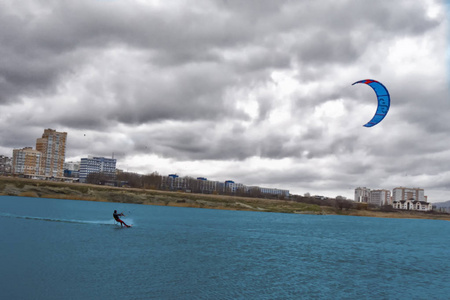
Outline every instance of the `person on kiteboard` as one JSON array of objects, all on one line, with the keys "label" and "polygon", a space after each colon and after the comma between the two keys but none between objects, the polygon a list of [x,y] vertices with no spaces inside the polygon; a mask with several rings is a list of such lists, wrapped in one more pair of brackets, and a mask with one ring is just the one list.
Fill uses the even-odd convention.
[{"label": "person on kiteboard", "polygon": [[126,227],[130,227],[130,225],[128,225],[118,217],[120,216],[124,216],[124,214],[122,213],[118,214],[120,213],[117,213],[117,210],[114,210],[113,216],[115,220],[121,224],[121,228],[124,224]]}]

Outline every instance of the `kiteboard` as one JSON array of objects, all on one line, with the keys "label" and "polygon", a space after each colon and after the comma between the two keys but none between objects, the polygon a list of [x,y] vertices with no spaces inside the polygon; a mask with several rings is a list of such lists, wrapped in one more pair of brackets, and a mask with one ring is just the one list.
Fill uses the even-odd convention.
[{"label": "kiteboard", "polygon": [[119,225],[114,228],[119,229],[131,228],[132,226],[131,225],[125,226],[119,226]]}]

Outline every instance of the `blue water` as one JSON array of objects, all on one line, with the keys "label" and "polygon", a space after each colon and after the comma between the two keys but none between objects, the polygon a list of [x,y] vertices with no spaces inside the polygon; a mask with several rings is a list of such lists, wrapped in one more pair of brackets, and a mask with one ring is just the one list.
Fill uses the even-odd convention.
[{"label": "blue water", "polygon": [[[450,299],[450,221],[369,218],[337,216],[320,216],[168,207],[52,199],[0,196],[0,289],[1,299],[327,299]],[[112,213],[114,209],[125,213],[124,221],[133,224],[132,228],[122,228],[113,222]]]}]

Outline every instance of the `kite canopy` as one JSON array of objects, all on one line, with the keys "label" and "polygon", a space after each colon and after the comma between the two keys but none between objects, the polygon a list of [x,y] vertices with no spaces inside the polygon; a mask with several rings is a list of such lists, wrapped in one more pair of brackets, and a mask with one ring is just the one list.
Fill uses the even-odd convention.
[{"label": "kite canopy", "polygon": [[360,83],[366,84],[372,87],[376,94],[378,99],[378,106],[374,116],[368,123],[363,126],[367,127],[371,127],[377,124],[383,120],[389,110],[390,104],[390,96],[388,91],[385,86],[381,83],[375,80],[369,79],[361,80],[356,82],[351,85],[354,85]]}]

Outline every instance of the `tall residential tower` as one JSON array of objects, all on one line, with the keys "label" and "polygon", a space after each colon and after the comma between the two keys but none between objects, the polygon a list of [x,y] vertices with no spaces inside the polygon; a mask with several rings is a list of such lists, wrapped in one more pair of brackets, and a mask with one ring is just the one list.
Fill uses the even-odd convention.
[{"label": "tall residential tower", "polygon": [[40,171],[40,175],[58,177],[63,177],[64,170],[63,165],[65,160],[65,156],[67,133],[65,132],[58,132],[55,130],[49,129],[45,129],[42,138],[38,138],[36,141],[36,150],[42,153]]},{"label": "tall residential tower", "polygon": [[357,202],[362,202],[366,203],[369,202],[370,196],[370,189],[365,187],[359,187],[355,189],[355,194],[354,201]]},{"label": "tall residential tower", "polygon": [[423,201],[427,201],[427,197],[424,194],[424,189],[418,188],[397,187],[393,189],[393,200],[396,201],[408,200]]}]

